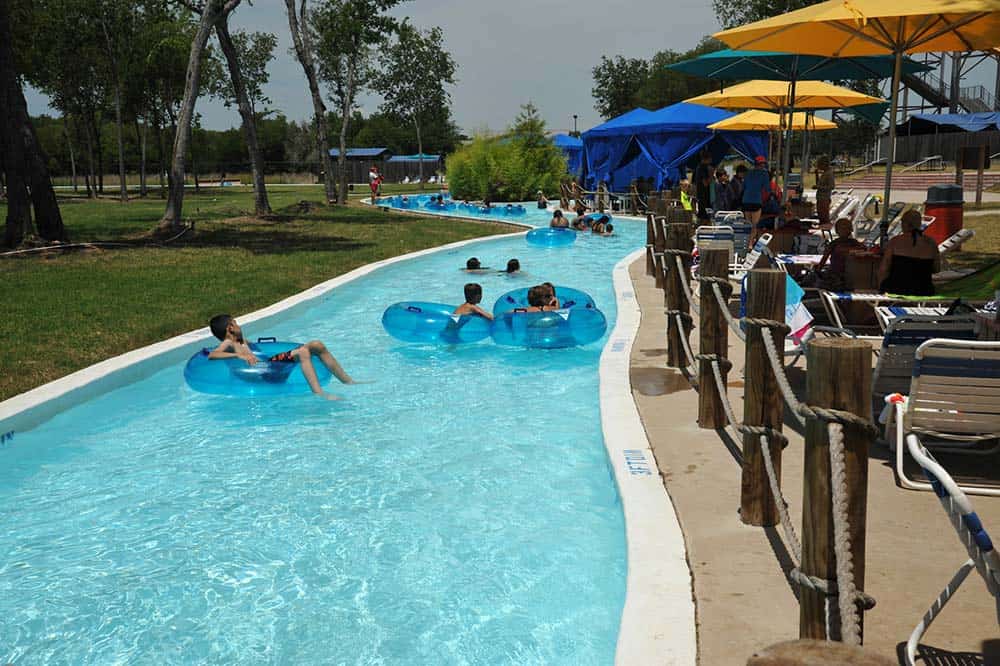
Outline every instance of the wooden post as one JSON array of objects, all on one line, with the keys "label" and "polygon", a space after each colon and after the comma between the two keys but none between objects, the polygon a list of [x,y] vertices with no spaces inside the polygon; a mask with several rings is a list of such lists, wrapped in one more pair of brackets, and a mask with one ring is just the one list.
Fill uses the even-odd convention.
[{"label": "wooden post", "polygon": [[[667,255],[663,264],[666,277],[664,281],[664,301],[667,310],[677,310],[686,314],[690,314],[690,307],[684,296],[680,280],[689,280],[690,256],[682,257],[683,272],[678,271],[672,255]],[[667,366],[677,368],[687,367],[688,363],[680,336],[688,336],[689,330],[688,326],[679,327],[675,317],[667,315]],[[691,239],[693,230],[691,224],[669,224],[665,233],[665,248],[682,250],[689,254],[694,245]]]},{"label": "wooden post", "polygon": [[[809,343],[807,354],[807,404],[850,412],[871,419],[871,348],[866,342],[845,338],[822,338]],[[805,438],[805,464],[803,500],[802,573],[831,581],[836,575],[832,513],[829,444],[827,423],[809,418]],[[848,511],[855,587],[864,590],[868,451],[873,436],[856,427],[844,426],[844,434]],[[837,598],[803,587],[800,596],[800,638],[814,638],[824,640],[842,640]]]},{"label": "wooden post", "polygon": [[647,213],[646,220],[646,265],[645,269],[646,275],[650,276],[654,275],[655,266],[653,254],[653,245],[655,241],[654,230],[654,218],[651,213]]},{"label": "wooden post", "polygon": [[[728,326],[724,319],[713,290],[709,284],[703,284],[700,293],[699,354],[714,354],[726,359],[728,355]],[[698,422],[699,428],[714,429],[724,428],[727,424],[725,410],[716,382],[711,362],[707,360],[700,360],[698,373],[699,377]],[[727,278],[729,263],[729,251],[725,249],[699,249],[699,276]],[[727,365],[719,361],[724,391],[728,372]]]},{"label": "wooden post", "polygon": [[962,186],[964,186],[963,177],[963,154],[962,147],[956,147],[955,170],[955,184]]},{"label": "wooden post", "polygon": [[[772,334],[770,330],[755,326],[748,326],[745,349],[745,381],[743,422],[747,425],[766,426],[780,431],[783,423],[783,400],[761,336]],[[767,474],[759,436],[744,434],[743,439],[743,463],[741,479],[741,495],[740,516],[743,523],[756,526],[773,526],[779,523],[779,517]],[[750,271],[747,282],[747,316],[784,322],[785,286],[785,274],[779,270],[758,269]],[[776,476],[780,484],[782,448],[778,442],[770,440],[769,449]],[[783,349],[783,334],[777,333],[775,342],[780,355]]]},{"label": "wooden post", "polygon": [[653,217],[654,247],[654,264],[655,286],[658,288],[664,288],[664,268],[663,253],[665,246],[665,237],[664,224],[665,220],[662,218]]}]

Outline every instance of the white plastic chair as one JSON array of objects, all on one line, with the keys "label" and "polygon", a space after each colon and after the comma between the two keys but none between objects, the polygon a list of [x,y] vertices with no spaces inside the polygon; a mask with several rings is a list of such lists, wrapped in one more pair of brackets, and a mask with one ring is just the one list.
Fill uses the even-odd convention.
[{"label": "white plastic chair", "polygon": [[[887,397],[886,438],[896,449],[895,467],[900,486],[914,490],[933,490],[932,484],[914,481],[906,476],[904,468],[905,436],[913,434],[923,436],[925,445],[954,453],[993,455],[1000,449],[1000,342],[991,342],[934,338],[923,343],[917,348],[908,397],[893,393]],[[1000,487],[965,485],[962,490],[970,494],[1000,496]],[[987,449],[980,445],[991,441],[998,442]]]},{"label": "white plastic chair", "polygon": [[702,225],[697,228],[695,234],[695,245],[699,253],[708,250],[723,250],[727,251],[727,265],[732,266],[734,258],[734,231],[733,227],[725,225]]},{"label": "white plastic chair", "polygon": [[915,666],[919,642],[930,626],[974,568],[983,579],[988,592],[995,598],[997,606],[997,621],[1000,626],[1000,557],[967,496],[948,473],[921,444],[916,436],[911,434],[906,437],[906,445],[910,454],[922,469],[939,500],[969,557],[960,567],[917,624],[906,642],[906,666]]},{"label": "white plastic chair", "polygon": [[771,233],[763,233],[754,244],[753,248],[748,252],[741,265],[730,271],[730,279],[739,282],[741,282],[746,273],[753,269],[765,251],[769,253],[768,246],[773,237]]},{"label": "white plastic chair", "polygon": [[976,340],[976,322],[974,317],[968,315],[934,316],[907,315],[894,318],[887,326],[883,337],[872,381],[872,394],[880,402],[887,395],[894,393],[906,393],[910,387],[915,361],[916,349],[927,340],[943,337],[960,340]]},{"label": "white plastic chair", "polygon": [[975,235],[975,231],[967,228],[963,228],[938,245],[939,254],[943,255],[960,249],[963,243],[972,239]]}]

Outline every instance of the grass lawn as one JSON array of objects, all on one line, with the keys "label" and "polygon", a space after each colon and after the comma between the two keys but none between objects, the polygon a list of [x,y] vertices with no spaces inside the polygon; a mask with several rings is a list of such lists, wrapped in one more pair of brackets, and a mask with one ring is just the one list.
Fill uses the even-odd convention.
[{"label": "grass lawn", "polygon": [[957,252],[948,256],[948,262],[954,268],[969,268],[978,269],[1000,260],[1000,210],[996,214],[965,216],[963,222],[963,226],[975,230],[975,237],[963,245],[961,252]]},{"label": "grass lawn", "polygon": [[[328,208],[322,205],[322,188],[275,188],[269,193],[275,219],[259,220],[247,216],[253,204],[249,190],[213,190],[197,195],[190,191],[185,198],[185,217],[196,221],[195,231],[164,247],[109,248],[0,259],[0,282],[3,286],[0,337],[13,352],[0,356],[0,401],[109,357],[206,325],[209,316],[220,312],[247,313],[370,262],[450,242],[513,230],[508,225],[404,216],[358,206]],[[154,227],[164,208],[159,198],[132,201],[124,205],[111,200],[92,201],[62,198],[62,212],[72,241],[144,242],[140,236]],[[298,204],[302,199],[317,203],[317,208],[303,212]],[[6,217],[6,207],[0,204],[0,220]]]}]

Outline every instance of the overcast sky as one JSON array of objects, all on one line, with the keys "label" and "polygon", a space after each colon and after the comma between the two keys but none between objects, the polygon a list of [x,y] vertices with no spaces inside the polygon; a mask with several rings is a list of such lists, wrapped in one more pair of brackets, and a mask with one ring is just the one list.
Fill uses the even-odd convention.
[{"label": "overcast sky", "polygon": [[[416,0],[402,4],[395,13],[410,17],[418,27],[442,27],[446,46],[458,64],[458,83],[452,90],[453,116],[460,127],[468,132],[486,126],[497,131],[509,125],[522,104],[531,100],[540,110],[551,129],[572,129],[572,115],[577,113],[580,131],[601,121],[593,106],[591,69],[604,54],[648,58],[661,49],[685,50],[694,46],[702,36],[719,29],[707,0],[640,0],[619,4],[613,2],[537,0]],[[293,120],[311,117],[311,104],[304,75],[291,53],[285,5],[281,0],[256,0],[252,7],[244,3],[233,16],[232,25],[243,29],[274,32],[278,38],[276,57],[269,68],[270,83],[266,90],[274,106]],[[238,112],[210,99],[199,99],[197,109],[206,128],[223,129],[239,125]],[[34,91],[27,91],[30,113],[49,112],[45,97]],[[366,113],[377,109],[378,98],[365,97],[361,106]]]}]

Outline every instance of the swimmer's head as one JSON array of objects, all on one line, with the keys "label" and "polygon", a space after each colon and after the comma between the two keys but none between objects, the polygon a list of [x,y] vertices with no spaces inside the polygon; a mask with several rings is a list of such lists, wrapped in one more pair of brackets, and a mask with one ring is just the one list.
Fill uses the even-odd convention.
[{"label": "swimmer's head", "polygon": [[220,314],[211,318],[210,323],[210,329],[214,336],[220,340],[225,340],[229,334],[233,334],[234,338],[242,342],[243,338],[241,329],[234,318],[227,314]]},{"label": "swimmer's head", "polygon": [[477,257],[472,257],[467,260],[466,265],[466,270],[475,270],[480,269],[481,265]]},{"label": "swimmer's head", "polygon": [[467,283],[464,287],[464,293],[466,302],[474,305],[479,303],[482,298],[482,286],[476,283]]},{"label": "swimmer's head", "polygon": [[613,232],[614,228],[612,224],[608,222],[605,226],[605,230],[608,234],[609,233]]},{"label": "swimmer's head", "polygon": [[556,209],[553,214],[554,219],[555,218],[562,218],[562,211],[558,209]]},{"label": "swimmer's head", "polygon": [[543,307],[549,304],[549,296],[544,285],[537,285],[529,289],[527,298],[530,306],[535,307]]},{"label": "swimmer's head", "polygon": [[512,258],[507,262],[506,271],[507,273],[511,273],[516,272],[520,270],[520,264],[518,259]]}]

